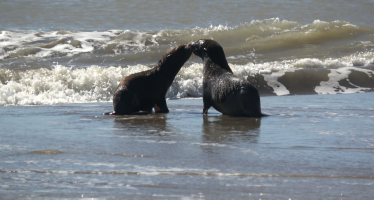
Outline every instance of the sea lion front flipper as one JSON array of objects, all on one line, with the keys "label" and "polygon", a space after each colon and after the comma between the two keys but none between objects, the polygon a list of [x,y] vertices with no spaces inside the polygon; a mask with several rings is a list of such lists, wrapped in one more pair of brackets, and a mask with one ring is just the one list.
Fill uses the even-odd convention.
[{"label": "sea lion front flipper", "polygon": [[114,111],[110,114],[113,115],[127,115],[132,113],[130,112],[136,112],[134,104],[136,104],[135,100],[135,96],[133,92],[130,91],[126,88],[121,88],[114,93],[113,97],[113,101]]},{"label": "sea lion front flipper", "polygon": [[211,102],[206,99],[208,98],[204,98],[203,101],[204,105],[203,110],[203,114],[206,115],[208,114],[208,111],[211,106],[212,106]]},{"label": "sea lion front flipper", "polygon": [[159,101],[154,105],[155,112],[158,113],[169,113],[169,110],[166,103],[166,99],[162,97],[161,97]]},{"label": "sea lion front flipper", "polygon": [[206,115],[208,114],[208,109],[212,106],[206,107],[204,106],[203,110],[203,114]]},{"label": "sea lion front flipper", "polygon": [[154,107],[154,109],[156,113],[160,111],[162,109],[156,105],[158,104],[155,104]]}]

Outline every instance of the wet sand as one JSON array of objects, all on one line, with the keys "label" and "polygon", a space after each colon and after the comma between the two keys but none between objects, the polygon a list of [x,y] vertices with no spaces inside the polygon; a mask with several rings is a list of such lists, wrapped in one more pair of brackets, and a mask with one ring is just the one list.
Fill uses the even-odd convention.
[{"label": "wet sand", "polygon": [[374,93],[361,94],[286,96],[262,97],[263,112],[272,116],[261,118],[243,118],[223,116],[211,108],[207,117],[202,115],[202,99],[184,99],[167,101],[171,113],[127,116],[104,116],[100,114],[112,110],[112,103],[61,104],[48,106],[13,106],[1,107],[0,154],[0,196],[5,199],[37,199],[84,198],[113,199],[133,198],[142,199],[179,199],[183,198],[198,199],[372,199],[374,195],[373,189],[374,179],[374,105],[372,101]]}]

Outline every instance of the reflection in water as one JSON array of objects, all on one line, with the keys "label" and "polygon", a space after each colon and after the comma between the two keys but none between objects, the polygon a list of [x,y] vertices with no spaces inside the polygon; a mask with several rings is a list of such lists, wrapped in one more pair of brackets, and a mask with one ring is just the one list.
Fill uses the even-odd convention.
[{"label": "reflection in water", "polygon": [[131,115],[115,116],[114,122],[114,128],[116,129],[120,129],[127,130],[129,131],[125,134],[138,133],[136,134],[143,133],[150,133],[163,135],[163,133],[167,132],[171,132],[171,131],[167,124],[166,119],[167,121],[167,116],[164,114],[151,114],[149,115]]},{"label": "reflection in water", "polygon": [[214,142],[218,143],[223,142],[234,142],[239,140],[242,141],[256,142],[259,135],[259,129],[261,125],[261,118],[232,117],[223,115],[219,116],[204,116],[203,127],[203,140],[210,142]]}]

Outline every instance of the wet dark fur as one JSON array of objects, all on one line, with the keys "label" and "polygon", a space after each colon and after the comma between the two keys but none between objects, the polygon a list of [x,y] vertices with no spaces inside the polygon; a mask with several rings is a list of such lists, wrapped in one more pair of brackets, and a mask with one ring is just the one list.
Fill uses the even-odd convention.
[{"label": "wet dark fur", "polygon": [[186,48],[186,45],[181,45],[167,52],[155,67],[149,70],[129,75],[120,82],[113,96],[113,101],[114,111],[108,114],[120,115],[124,115],[142,111],[152,112],[152,108],[155,108],[156,113],[168,113],[169,111],[166,102],[165,96],[175,77],[181,68],[191,55],[192,51]]},{"label": "wet dark fur", "polygon": [[200,40],[191,43],[187,46],[193,53],[203,59],[204,64],[203,75],[203,100],[204,104],[203,113],[207,114],[210,107],[214,108],[218,111],[225,115],[253,117],[260,117],[264,115],[261,113],[260,98],[257,89],[247,81],[239,78],[234,75],[226,60],[222,46],[217,42],[213,40]]}]

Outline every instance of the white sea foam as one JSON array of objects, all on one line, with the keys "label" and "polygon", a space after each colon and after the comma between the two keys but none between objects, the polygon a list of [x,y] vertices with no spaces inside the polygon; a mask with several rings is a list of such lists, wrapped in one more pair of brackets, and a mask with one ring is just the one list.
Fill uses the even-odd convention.
[{"label": "white sea foam", "polygon": [[31,57],[42,58],[57,55],[71,56],[76,54],[92,52],[99,50],[100,52],[113,53],[122,53],[130,50],[134,52],[144,51],[150,46],[158,44],[155,38],[158,36],[143,32],[117,31],[115,31],[88,32],[56,31],[51,32],[31,31],[2,31],[0,34],[0,59],[19,57],[26,56]]},{"label": "white sea foam", "polygon": [[134,168],[135,171],[144,172],[142,173],[146,172],[151,173],[149,172],[164,173],[168,173],[172,174],[179,173],[188,172],[192,172],[204,174],[209,173],[216,173],[220,171],[217,169],[212,168],[210,169],[192,168],[187,168],[169,167],[165,167],[149,166],[145,166],[129,165],[129,167]]},{"label": "white sea foam", "polygon": [[353,86],[357,86],[354,88],[348,88],[339,84],[339,81],[344,80],[348,80],[349,75],[351,72],[353,70],[365,73],[366,74],[371,78],[374,76],[374,71],[371,70],[354,67],[344,67],[336,69],[331,69],[331,73],[328,75],[329,79],[328,81],[322,81],[319,86],[316,87],[315,90],[318,94],[327,94],[348,93],[355,93],[368,91],[374,89],[372,88],[362,87],[354,85],[355,84],[349,83]]},{"label": "white sea foam", "polygon": [[0,105],[32,105],[45,104],[68,103],[75,103],[105,101],[109,101],[120,80],[126,75],[149,69],[148,67],[141,65],[130,66],[126,68],[116,67],[103,68],[96,66],[78,69],[57,65],[49,69],[45,69],[29,70],[15,73],[20,78],[13,78],[12,76],[14,76],[10,70],[3,70],[3,76],[11,76],[10,80],[6,83],[0,85]]},{"label": "white sea foam", "polygon": [[117,166],[116,164],[110,163],[87,163],[84,165],[99,167],[106,167],[113,168]]},{"label": "white sea foam", "polygon": [[208,146],[221,147],[226,147],[228,146],[224,144],[212,143],[192,143],[192,145]]},{"label": "white sea foam", "polygon": [[[76,67],[68,67],[60,65],[54,65],[49,68],[32,69],[23,71],[0,68],[0,105],[32,105],[66,103],[107,102],[112,101],[112,96],[120,81],[125,77],[130,74],[150,69],[147,65],[138,64],[122,67],[102,67],[94,65],[89,67],[80,68]],[[357,54],[336,59],[300,59],[259,63],[258,64],[250,63],[242,65],[234,64],[229,64],[233,71],[237,76],[244,79],[250,76],[261,75],[264,80],[264,86],[272,88],[275,95],[285,95],[290,94],[289,89],[284,85],[278,81],[280,77],[284,76],[286,72],[290,73],[306,69],[326,69],[331,71],[328,77],[328,81],[321,79],[320,84],[315,86],[315,91],[319,94],[326,94],[347,93],[371,91],[373,88],[356,85],[350,82],[349,77],[351,71],[363,72],[369,81],[373,79],[374,75],[373,67],[374,53],[367,53],[363,54]],[[178,74],[167,93],[166,98],[202,97],[203,65],[200,63],[193,63],[183,67]],[[349,88],[339,85],[340,80],[346,80],[353,86]]]},{"label": "white sea foam", "polygon": [[284,72],[280,71],[282,72],[277,72],[269,74],[264,74],[264,80],[268,82],[266,83],[273,89],[275,94],[279,96],[283,95],[287,95],[290,94],[290,93],[284,85],[280,83],[277,79],[285,74],[285,72]]}]

